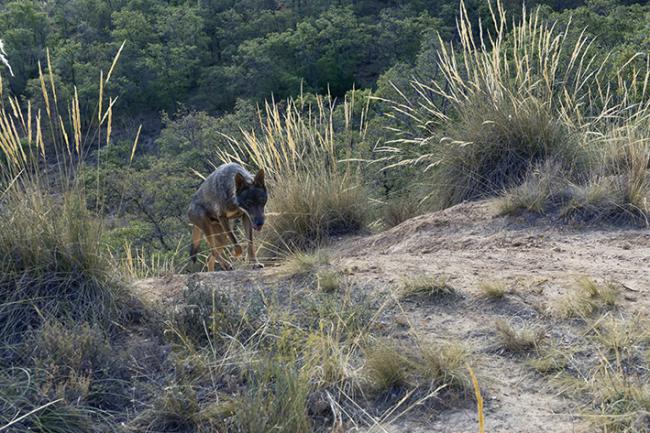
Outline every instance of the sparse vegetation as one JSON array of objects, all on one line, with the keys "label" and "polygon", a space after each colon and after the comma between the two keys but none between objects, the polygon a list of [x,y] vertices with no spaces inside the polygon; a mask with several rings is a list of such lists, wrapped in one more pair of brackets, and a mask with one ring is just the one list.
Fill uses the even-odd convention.
[{"label": "sparse vegetation", "polygon": [[424,396],[432,392],[442,392],[448,400],[456,399],[463,400],[467,399],[471,393],[473,385],[467,368],[473,361],[467,349],[461,343],[454,341],[425,341],[409,346],[388,340],[381,340],[375,342],[367,351],[365,355],[364,377],[371,390],[376,394],[391,393],[402,394],[407,388],[419,388]]},{"label": "sparse vegetation", "polygon": [[436,386],[444,386],[452,390],[452,393],[459,392],[460,395],[466,397],[468,392],[472,387],[471,379],[466,366],[472,364],[473,360],[467,348],[459,342],[451,342],[442,342],[420,343],[420,355],[421,359],[418,362],[417,367],[421,372],[423,378]]},{"label": "sparse vegetation", "polygon": [[551,344],[543,344],[536,348],[537,353],[537,357],[528,360],[528,364],[539,373],[544,374],[551,374],[565,369],[568,365],[573,351],[569,348],[561,348]]},{"label": "sparse vegetation", "polygon": [[592,423],[593,428],[603,431],[621,433],[626,432],[647,431],[648,425],[647,415],[650,402],[647,385],[647,361],[642,357],[650,342],[647,325],[639,317],[615,318],[607,314],[599,319],[586,332],[588,339],[581,342],[593,352],[598,362],[587,364],[572,362],[572,371],[566,371],[556,380],[562,392],[582,398],[590,411],[584,416]]},{"label": "sparse vegetation", "polygon": [[314,277],[320,269],[329,263],[329,259],[324,251],[317,250],[311,253],[301,252],[296,252],[286,257],[283,264],[283,270],[286,275],[290,276],[307,277],[307,276]]}]

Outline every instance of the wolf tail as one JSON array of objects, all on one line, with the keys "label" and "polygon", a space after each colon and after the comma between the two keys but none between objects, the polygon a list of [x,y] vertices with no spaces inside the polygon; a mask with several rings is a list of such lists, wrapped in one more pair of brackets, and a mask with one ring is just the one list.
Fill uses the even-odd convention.
[{"label": "wolf tail", "polygon": [[197,259],[197,255],[201,239],[201,232],[200,228],[194,224],[192,234],[192,240],[190,248],[190,259],[195,263]]}]

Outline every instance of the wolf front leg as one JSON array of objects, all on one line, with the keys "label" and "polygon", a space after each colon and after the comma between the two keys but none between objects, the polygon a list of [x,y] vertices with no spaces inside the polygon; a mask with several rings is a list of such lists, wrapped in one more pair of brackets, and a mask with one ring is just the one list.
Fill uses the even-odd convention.
[{"label": "wolf front leg", "polygon": [[252,225],[250,219],[248,215],[243,215],[242,220],[247,239],[247,246],[248,260],[252,265],[253,268],[262,268],[265,266],[258,261],[256,255],[253,240],[253,232]]}]

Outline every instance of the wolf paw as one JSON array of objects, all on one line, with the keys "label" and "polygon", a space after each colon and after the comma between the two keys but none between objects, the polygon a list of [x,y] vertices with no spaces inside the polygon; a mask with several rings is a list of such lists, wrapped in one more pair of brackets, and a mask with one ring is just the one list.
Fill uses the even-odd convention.
[{"label": "wolf paw", "polygon": [[253,269],[260,269],[264,268],[264,264],[261,263],[256,261],[257,262],[253,262],[251,265]]},{"label": "wolf paw", "polygon": [[233,268],[232,264],[228,262],[223,262],[225,263],[221,263],[220,266],[223,271],[232,271],[233,269]]}]

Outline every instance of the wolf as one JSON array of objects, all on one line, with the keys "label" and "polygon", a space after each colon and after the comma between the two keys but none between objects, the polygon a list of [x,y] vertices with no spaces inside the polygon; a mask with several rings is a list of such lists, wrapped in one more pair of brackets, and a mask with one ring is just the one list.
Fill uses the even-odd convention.
[{"label": "wolf", "polygon": [[255,176],[237,163],[227,163],[218,167],[206,178],[192,197],[188,210],[188,217],[193,226],[190,254],[191,259],[195,263],[202,232],[211,250],[207,265],[210,272],[214,271],[216,260],[223,270],[232,270],[232,265],[223,257],[223,250],[229,244],[234,247],[234,256],[242,256],[242,248],[238,243],[231,226],[231,219],[241,218],[247,239],[247,253],[249,262],[256,268],[264,267],[257,259],[253,242],[253,231],[260,231],[265,221],[264,209],[268,198],[264,177],[264,170],[260,169]]}]

